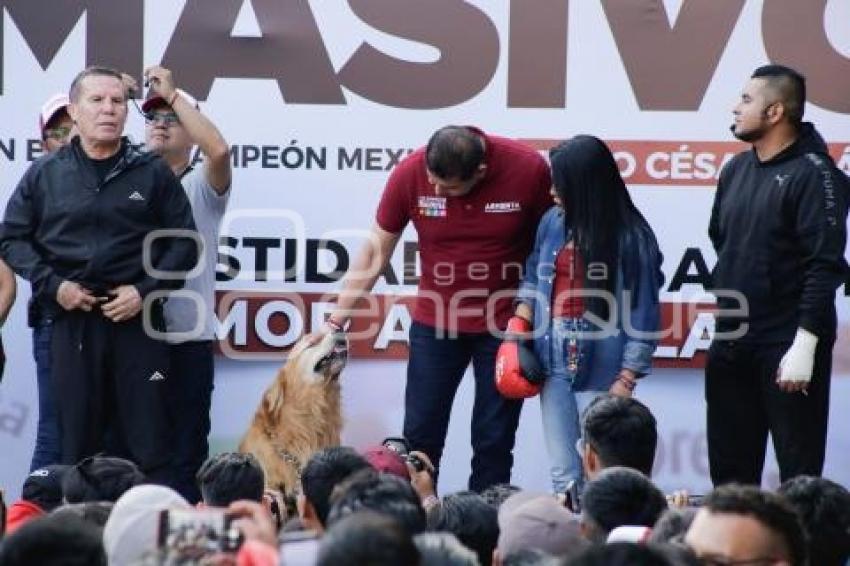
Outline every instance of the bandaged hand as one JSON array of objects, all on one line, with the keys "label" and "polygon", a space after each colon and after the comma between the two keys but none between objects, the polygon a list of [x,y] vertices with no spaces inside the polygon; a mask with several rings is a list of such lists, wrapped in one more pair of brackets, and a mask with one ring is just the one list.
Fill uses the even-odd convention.
[{"label": "bandaged hand", "polygon": [[811,380],[813,370],[815,351],[818,340],[816,335],[802,328],[798,328],[794,341],[781,360],[777,372],[777,384],[782,390],[790,393],[800,391],[805,393]]}]

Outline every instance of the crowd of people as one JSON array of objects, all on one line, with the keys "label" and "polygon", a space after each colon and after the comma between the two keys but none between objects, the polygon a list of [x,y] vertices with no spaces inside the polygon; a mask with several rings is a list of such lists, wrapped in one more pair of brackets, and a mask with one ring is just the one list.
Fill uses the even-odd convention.
[{"label": "crowd of people", "polygon": [[844,566],[850,557],[850,491],[824,477],[798,476],[783,483],[776,492],[734,483],[722,485],[698,500],[682,492],[666,495],[650,480],[657,436],[655,416],[641,401],[608,393],[596,398],[583,414],[581,462],[587,482],[578,500],[527,490],[508,484],[495,484],[480,492],[466,490],[437,497],[433,464],[423,452],[400,453],[392,440],[359,452],[345,445],[320,449],[309,458],[301,474],[296,510],[288,510],[281,494],[265,486],[263,469],[253,455],[225,452],[206,460],[195,478],[201,500],[194,506],[174,490],[149,481],[134,463],[117,457],[93,456],[72,466],[53,465],[32,472],[23,485],[22,498],[6,509],[5,534],[0,543],[0,563],[6,565],[87,565],[228,564],[273,566],[361,564],[375,566],[556,566],[675,566],[748,564]]},{"label": "crowd of people", "polygon": [[[755,70],[734,109],[733,135],[753,146],[730,161],[720,176],[708,231],[718,256],[712,287],[718,298],[717,326],[706,369],[708,452],[714,490],[702,499],[679,493],[665,496],[650,480],[657,437],[652,411],[631,396],[648,373],[661,329],[662,254],[652,228],[630,198],[611,150],[596,136],[576,136],[550,149],[548,162],[529,146],[467,126],[445,126],[393,169],[381,198],[370,237],[343,281],[336,307],[311,340],[345,332],[387,264],[408,222],[417,230],[422,270],[410,334],[403,432],[411,451],[391,442],[361,454],[348,447],[323,448],[302,463],[297,507],[265,484],[263,470],[251,455],[225,453],[208,460],[213,361],[216,242],[231,191],[230,151],[224,137],[167,69],[157,66],[145,70],[145,145],[137,148],[123,133],[130,101],[139,91],[134,79],[112,69],[91,66],[77,75],[67,94],[49,100],[39,117],[46,154],[27,170],[8,202],[0,234],[0,319],[12,308],[15,281],[5,264],[33,285],[29,315],[39,394],[39,432],[22,500],[9,506],[0,560],[4,564],[167,564],[198,563],[289,564],[841,564],[847,559],[850,505],[846,489],[820,477],[824,465],[832,349],[836,337],[835,290],[847,278],[846,221],[850,187],[812,124],[803,121],[805,79],[789,67],[770,65]],[[437,479],[455,392],[470,363],[475,377],[470,490],[438,497]],[[525,491],[511,485],[512,453],[523,399],[539,393],[554,496]],[[769,433],[773,439],[783,484],[777,494],[759,489]]]}]

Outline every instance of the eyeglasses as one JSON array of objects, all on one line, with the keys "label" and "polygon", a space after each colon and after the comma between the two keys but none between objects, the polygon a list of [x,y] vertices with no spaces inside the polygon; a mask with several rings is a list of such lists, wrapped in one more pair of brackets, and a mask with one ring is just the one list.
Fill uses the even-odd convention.
[{"label": "eyeglasses", "polygon": [[155,124],[160,121],[166,127],[176,124],[180,124],[180,120],[176,113],[171,112],[169,113],[151,113],[145,114],[145,121],[149,124]]},{"label": "eyeglasses", "polygon": [[57,127],[45,130],[45,137],[59,141],[66,139],[69,135],[71,131],[71,127]]}]

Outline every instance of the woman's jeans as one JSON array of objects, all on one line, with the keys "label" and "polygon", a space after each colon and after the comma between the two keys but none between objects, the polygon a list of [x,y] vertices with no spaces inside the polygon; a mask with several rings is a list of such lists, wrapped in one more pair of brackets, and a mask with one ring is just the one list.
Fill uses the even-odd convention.
[{"label": "woman's jeans", "polygon": [[575,339],[578,352],[577,361],[580,367],[587,362],[582,353],[585,338],[583,334],[589,330],[589,324],[582,318],[554,318],[548,332],[548,341],[552,351],[552,366],[540,394],[541,409],[544,435],[551,466],[551,476],[554,493],[563,493],[571,481],[575,480],[581,483],[583,479],[581,458],[576,445],[581,436],[580,419],[581,412],[600,391],[573,392],[573,384],[578,368],[569,367],[568,348],[571,337]]}]

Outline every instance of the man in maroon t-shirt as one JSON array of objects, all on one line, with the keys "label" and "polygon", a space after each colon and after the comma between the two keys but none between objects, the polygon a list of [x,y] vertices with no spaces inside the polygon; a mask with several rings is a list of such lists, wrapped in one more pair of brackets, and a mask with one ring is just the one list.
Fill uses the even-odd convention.
[{"label": "man in maroon t-shirt", "polygon": [[551,183],[548,165],[536,151],[513,140],[490,136],[473,127],[446,126],[433,134],[426,147],[416,151],[394,169],[381,198],[371,236],[346,278],[337,308],[328,320],[328,327],[339,330],[353,314],[354,303],[370,290],[388,262],[406,224],[412,221],[418,233],[422,270],[411,330],[405,406],[404,435],[415,449],[426,453],[436,467],[440,461],[455,392],[469,363],[473,363],[476,385],[472,422],[473,460],[469,488],[478,491],[510,480],[514,439],[522,402],[503,399],[494,386],[494,364],[500,336],[512,314],[513,297],[542,214],[552,205],[549,190]]}]

